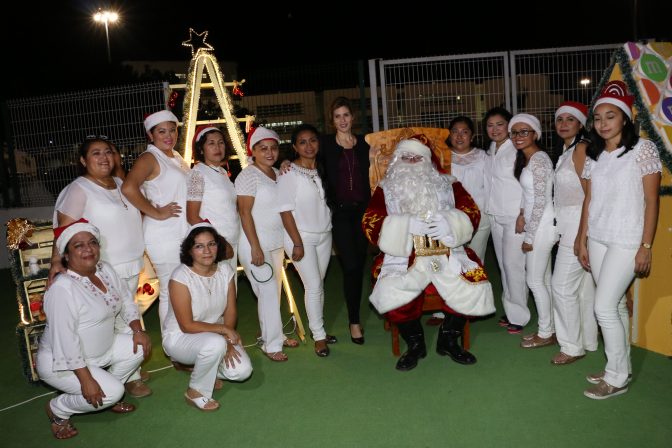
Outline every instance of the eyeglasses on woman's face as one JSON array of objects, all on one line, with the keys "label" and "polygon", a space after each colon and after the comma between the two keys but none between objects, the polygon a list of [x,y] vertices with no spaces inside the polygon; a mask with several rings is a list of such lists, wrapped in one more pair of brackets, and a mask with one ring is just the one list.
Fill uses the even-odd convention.
[{"label": "eyeglasses on woman's face", "polygon": [[219,244],[215,241],[211,241],[205,244],[201,243],[197,243],[193,245],[193,249],[200,252],[204,251],[206,248],[210,250],[216,250]]},{"label": "eyeglasses on woman's face", "polygon": [[513,130],[509,132],[509,136],[512,138],[519,136],[523,138],[527,138],[530,134],[535,132],[534,130],[530,129],[522,129],[517,131]]},{"label": "eyeglasses on woman's face", "polygon": [[84,138],[87,140],[102,140],[107,141],[109,140],[108,136],[104,135],[100,135],[90,134],[92,135],[88,135]]}]

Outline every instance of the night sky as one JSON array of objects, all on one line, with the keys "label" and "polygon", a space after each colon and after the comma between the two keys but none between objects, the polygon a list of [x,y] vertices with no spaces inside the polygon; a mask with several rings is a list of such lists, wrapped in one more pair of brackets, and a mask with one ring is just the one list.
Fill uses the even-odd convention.
[{"label": "night sky", "polygon": [[[278,6],[262,7],[250,1],[232,2],[219,0],[184,2],[191,7],[171,7],[172,2],[149,0],[125,0],[105,3],[84,0],[44,1],[22,1],[12,5],[13,15],[3,12],[2,39],[9,86],[0,95],[2,99],[57,93],[74,89],[103,87],[114,83],[120,75],[120,61],[128,60],[189,60],[189,49],[181,46],[182,41],[188,39],[188,29],[209,30],[208,42],[214,46],[218,59],[238,61],[241,74],[247,68],[269,67],[360,59],[410,57],[626,42],[635,38],[672,38],[672,1],[657,0],[565,1],[522,1],[500,2],[496,6],[473,0],[436,2],[442,6],[418,8],[423,2],[414,1],[406,8],[367,10],[373,2],[315,1],[309,6],[295,6],[297,2],[278,2]],[[123,20],[109,28],[113,65],[108,65],[104,27],[93,22],[91,16],[98,6],[115,5]],[[635,3],[638,12],[636,21],[633,14]]]}]

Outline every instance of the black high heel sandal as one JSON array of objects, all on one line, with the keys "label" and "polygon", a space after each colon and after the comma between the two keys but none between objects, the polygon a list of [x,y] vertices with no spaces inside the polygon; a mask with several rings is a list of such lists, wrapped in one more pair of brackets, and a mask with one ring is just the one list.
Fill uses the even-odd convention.
[{"label": "black high heel sandal", "polygon": [[361,324],[351,324],[354,325],[359,325],[361,330],[362,336],[360,337],[354,337],[353,338],[352,333],[350,330],[351,337],[351,341],[356,344],[359,345],[363,345],[365,341],[364,336],[364,330],[365,329],[361,328]]}]

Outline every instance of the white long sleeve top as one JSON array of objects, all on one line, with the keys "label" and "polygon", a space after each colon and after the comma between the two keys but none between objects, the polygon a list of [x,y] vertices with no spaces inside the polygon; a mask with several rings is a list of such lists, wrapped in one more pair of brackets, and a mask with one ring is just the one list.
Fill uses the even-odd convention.
[{"label": "white long sleeve top", "polygon": [[523,169],[520,176],[520,182],[523,194],[522,193],[521,207],[524,211],[525,223],[525,230],[524,243],[533,244],[538,229],[542,226],[553,226],[554,213],[552,197],[554,172],[552,162],[549,156],[543,151],[538,151],[531,156],[527,165]]}]

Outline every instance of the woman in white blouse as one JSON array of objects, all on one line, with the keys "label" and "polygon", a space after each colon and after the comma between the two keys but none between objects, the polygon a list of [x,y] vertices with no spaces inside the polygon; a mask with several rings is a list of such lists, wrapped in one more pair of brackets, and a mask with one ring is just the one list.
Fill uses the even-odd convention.
[{"label": "woman in white blouse", "polygon": [[303,123],[293,131],[291,139],[293,147],[298,156],[291,164],[291,170],[281,176],[278,182],[279,188],[279,209],[285,230],[284,237],[284,245],[286,253],[292,260],[303,282],[305,293],[305,305],[310,327],[315,344],[315,353],[322,358],[328,356],[330,352],[328,345],[337,342],[335,336],[327,335],[324,328],[323,312],[324,300],[324,279],[331,256],[332,247],[331,220],[331,212],[326,202],[325,185],[320,175],[323,167],[318,166],[317,157],[319,149],[318,131],[311,125]]},{"label": "woman in white blouse", "polygon": [[651,252],[658,218],[659,192],[662,167],[657,148],[651,141],[639,138],[632,121],[632,105],[634,98],[628,94],[626,85],[621,81],[612,81],[606,85],[593,107],[594,122],[583,177],[588,179],[577,245],[579,259],[583,266],[591,271],[596,283],[595,302],[595,313],[602,332],[607,363],[605,370],[585,377],[588,381],[596,385],[583,392],[590,399],[605,399],[627,392],[631,370],[628,314],[625,302],[625,292],[635,276],[646,277],[650,273],[652,256]]},{"label": "woman in white blouse", "polygon": [[180,257],[182,264],[173,272],[170,282],[170,303],[163,338],[163,348],[171,358],[184,365],[193,365],[189,386],[184,395],[187,403],[203,411],[213,411],[219,408],[219,403],[211,397],[214,389],[223,387],[221,380],[244,381],[252,374],[252,368],[250,360],[235,329],[237,317],[236,292],[234,281],[235,271],[228,263],[220,263],[225,257],[225,241],[209,222],[202,222],[192,226],[181,247]]},{"label": "woman in white blouse", "polygon": [[542,135],[540,123],[536,117],[528,114],[516,114],[509,123],[509,131],[511,140],[517,151],[514,175],[520,182],[523,192],[519,215],[516,225],[516,232],[525,236],[521,247],[526,259],[526,282],[534,296],[538,317],[538,331],[521,339],[521,348],[535,348],[555,344],[551,283],[551,252],[556,240],[556,234],[552,196],[553,184],[553,167],[551,159],[537,144]]},{"label": "woman in white blouse", "polygon": [[159,279],[160,292],[159,299],[159,317],[162,330],[169,303],[168,282],[173,271],[179,264],[179,248],[188,226],[184,209],[186,205],[187,178],[190,168],[175,149],[178,133],[177,128],[178,120],[172,112],[164,110],[150,115],[144,121],[145,130],[151,142],[144,153],[136,160],[122,186],[122,191],[132,204],[144,214],[143,226],[146,249]]},{"label": "woman in white blouse", "polygon": [[530,319],[530,311],[527,304],[527,290],[525,276],[525,254],[520,250],[524,236],[515,232],[517,218],[519,214],[522,192],[521,185],[513,174],[514,165],[517,151],[509,139],[508,128],[511,113],[500,107],[495,107],[486,113],[483,122],[491,142],[488,152],[491,168],[486,184],[487,192],[485,210],[490,223],[493,243],[501,274],[502,284],[502,302],[505,314],[498,322],[500,326],[505,327],[510,334],[519,334]]},{"label": "woman in white blouse", "polygon": [[[490,233],[490,222],[484,208],[486,203],[486,183],[489,177],[489,172],[491,167],[489,157],[486,151],[473,146],[475,131],[473,121],[467,116],[457,116],[449,122],[449,143],[451,151],[451,174],[459,180],[474,200],[481,211],[481,218],[478,229],[471,240],[467,245],[474,251],[482,262],[484,258]],[[427,323],[431,325],[439,325],[443,319],[444,313],[434,313]]]},{"label": "woman in white blouse", "polygon": [[[62,190],[58,197],[54,208],[53,221],[53,228],[69,225],[83,217],[99,229],[101,246],[100,255],[102,260],[108,262],[134,298],[138,284],[139,274],[143,267],[144,243],[142,229],[142,217],[138,210],[121,192],[122,179],[112,175],[118,166],[115,162],[115,152],[110,141],[104,136],[94,136],[86,139],[79,147],[80,176]],[[129,394],[137,398],[148,396],[153,392],[141,379],[139,372],[135,372],[125,386]],[[61,262],[61,257],[54,246],[49,277],[51,282],[57,273],[66,271]]]},{"label": "woman in white blouse", "polygon": [[187,200],[187,220],[191,226],[207,219],[224,239],[232,249],[231,253],[227,253],[227,262],[235,272],[237,268],[237,249],[240,232],[240,221],[237,209],[237,197],[234,185],[229,178],[229,174],[221,165],[226,156],[225,137],[222,131],[215,127],[201,127],[196,130],[194,141],[194,157],[198,162],[191,170],[188,177]]},{"label": "woman in white blouse", "polygon": [[554,203],[557,228],[560,238],[552,275],[552,288],[554,320],[560,350],[550,361],[556,365],[566,365],[584,357],[586,351],[597,351],[597,324],[594,313],[594,295],[595,287],[591,274],[583,269],[574,251],[574,244],[579,226],[582,206],[585,195],[585,182],[581,182],[580,176],[583,170],[586,158],[587,141],[583,140],[588,112],[587,107],[580,103],[568,101],[561,104],[555,113],[555,131],[562,140],[562,152],[555,169]]},{"label": "woman in white blouse", "polygon": [[280,310],[281,274],[283,258],[283,225],[278,209],[278,170],[273,167],[279,155],[279,137],[275,132],[259,126],[253,130],[248,137],[248,155],[253,156],[253,162],[244,169],[237,177],[235,183],[242,229],[238,247],[238,256],[258,301],[258,315],[261,328],[262,350],[269,359],[278,362],[287,361],[287,356],[283,351],[283,347],[298,347],[298,341],[284,336]]},{"label": "woman in white blouse", "polygon": [[[134,405],[120,401],[124,394],[124,384],[151,350],[151,339],[143,332],[137,307],[133,300],[133,295],[120,280],[110,265],[100,260],[100,233],[96,227],[83,219],[66,226],[55,229],[56,246],[66,272],[58,276],[45,294],[44,307],[47,318],[47,325],[40,341],[36,362],[37,371],[41,379],[63,393],[49,401],[46,407],[53,435],[60,440],[76,436],[78,432],[70,421],[71,415],[92,412],[110,407],[113,412],[126,413],[136,410]],[[116,332],[115,321],[118,315],[130,329],[127,333]]]}]

